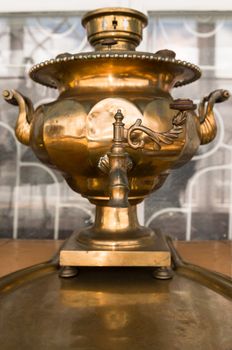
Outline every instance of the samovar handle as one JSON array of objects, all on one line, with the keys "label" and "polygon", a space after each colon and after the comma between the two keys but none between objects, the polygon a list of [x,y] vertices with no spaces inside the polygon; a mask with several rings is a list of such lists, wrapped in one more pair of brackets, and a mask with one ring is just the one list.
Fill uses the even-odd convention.
[{"label": "samovar handle", "polygon": [[16,124],[15,131],[16,136],[18,140],[22,143],[26,145],[29,145],[31,123],[33,116],[34,110],[33,105],[30,99],[24,96],[17,91],[15,90],[4,90],[3,92],[3,96],[6,101],[7,102],[13,105],[15,105],[19,107],[19,112]]},{"label": "samovar handle", "polygon": [[219,89],[212,92],[207,96],[203,98],[199,104],[198,111],[198,116],[200,124],[200,136],[201,144],[206,144],[210,142],[215,138],[217,131],[217,127],[214,115],[213,108],[215,103],[220,103],[226,101],[230,96],[230,94],[228,90]]}]

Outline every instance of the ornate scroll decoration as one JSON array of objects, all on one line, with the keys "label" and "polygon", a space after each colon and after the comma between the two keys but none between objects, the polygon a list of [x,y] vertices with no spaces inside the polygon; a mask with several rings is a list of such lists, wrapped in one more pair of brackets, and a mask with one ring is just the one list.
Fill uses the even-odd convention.
[{"label": "ornate scroll decoration", "polygon": [[127,138],[128,145],[134,149],[144,148],[145,142],[144,140],[135,140],[135,131],[140,131],[146,134],[154,143],[154,150],[156,145],[156,147],[161,150],[162,144],[171,145],[178,137],[183,131],[183,126],[186,120],[187,115],[187,111],[179,111],[174,117],[172,121],[173,127],[169,130],[165,132],[156,132],[142,125],[142,119],[137,119],[135,123],[128,129]]}]

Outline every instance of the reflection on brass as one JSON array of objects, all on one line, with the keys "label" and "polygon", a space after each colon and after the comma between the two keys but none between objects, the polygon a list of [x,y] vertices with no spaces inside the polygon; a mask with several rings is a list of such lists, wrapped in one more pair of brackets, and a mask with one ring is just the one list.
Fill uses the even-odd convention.
[{"label": "reflection on brass", "polygon": [[19,115],[15,130],[19,141],[31,147],[38,158],[48,166],[60,170],[70,187],[96,205],[96,217],[94,225],[79,232],[75,232],[61,252],[61,265],[68,266],[81,264],[103,266],[115,265],[128,266],[161,266],[168,267],[170,263],[170,253],[167,247],[151,229],[139,225],[136,212],[136,205],[162,185],[172,168],[180,167],[191,159],[200,145],[212,141],[216,134],[216,126],[213,109],[214,103],[224,101],[230,96],[227,90],[216,90],[202,100],[196,113],[196,105],[189,99],[172,100],[171,89],[193,82],[200,78],[201,73],[198,67],[188,62],[176,59],[174,51],[163,49],[154,53],[136,52],[135,49],[142,39],[142,30],[148,23],[145,15],[132,9],[106,8],[87,13],[83,19],[83,24],[87,31],[88,39],[95,51],[75,54],[63,53],[52,59],[36,65],[30,71],[31,78],[41,84],[58,89],[59,98],[51,103],[41,105],[34,110],[29,99],[14,91],[4,91],[3,95],[6,101],[19,106]]}]

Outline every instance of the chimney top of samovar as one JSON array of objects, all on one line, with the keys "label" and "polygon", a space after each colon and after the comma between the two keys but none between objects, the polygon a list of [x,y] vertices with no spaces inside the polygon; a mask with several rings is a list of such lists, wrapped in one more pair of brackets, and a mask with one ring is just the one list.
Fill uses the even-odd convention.
[{"label": "chimney top of samovar", "polygon": [[[135,71],[137,72],[139,79],[143,76],[149,77],[150,81],[157,81],[157,73],[161,79],[163,88],[169,90],[174,87],[182,86],[191,83],[200,78],[201,74],[200,68],[191,63],[177,59],[174,52],[167,49],[163,49],[153,53],[134,51],[142,39],[142,32],[148,21],[147,16],[136,10],[128,8],[113,8],[102,8],[87,13],[83,16],[82,23],[87,32],[88,40],[95,50],[90,52],[70,53],[62,53],[51,59],[40,63],[33,66],[30,71],[30,77],[35,81],[43,85],[59,89],[61,93],[70,88],[82,87],[82,91],[88,80],[86,81],[85,75],[89,76],[92,70],[92,76],[100,75],[105,76],[113,73],[114,76],[122,77],[126,75],[134,76]],[[163,77],[170,77],[169,84]],[[83,86],[80,82],[81,78],[84,82]],[[120,84],[113,87],[118,89]]]},{"label": "chimney top of samovar", "polygon": [[148,24],[147,16],[139,11],[127,8],[103,8],[97,10],[91,11],[85,14],[82,20],[82,25],[86,28],[87,32],[88,40],[95,49],[97,51],[101,51],[113,49],[113,50],[134,51],[141,41],[143,28]]}]

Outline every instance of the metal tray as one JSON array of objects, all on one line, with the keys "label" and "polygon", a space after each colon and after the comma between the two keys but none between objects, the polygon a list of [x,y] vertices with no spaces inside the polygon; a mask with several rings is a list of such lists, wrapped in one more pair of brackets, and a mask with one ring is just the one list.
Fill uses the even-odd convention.
[{"label": "metal tray", "polygon": [[173,280],[160,281],[152,278],[151,269],[141,268],[82,268],[79,275],[72,279],[59,279],[56,259],[17,272],[0,279],[0,350],[6,350],[69,349],[90,350],[159,349],[232,350],[232,283],[231,279],[196,266],[183,262],[169,241],[171,246],[174,272]]}]

